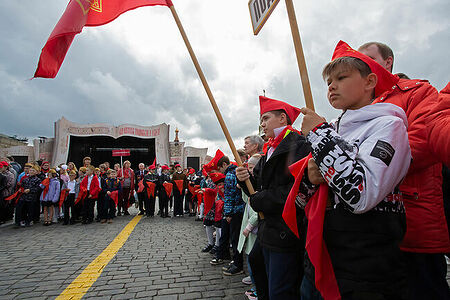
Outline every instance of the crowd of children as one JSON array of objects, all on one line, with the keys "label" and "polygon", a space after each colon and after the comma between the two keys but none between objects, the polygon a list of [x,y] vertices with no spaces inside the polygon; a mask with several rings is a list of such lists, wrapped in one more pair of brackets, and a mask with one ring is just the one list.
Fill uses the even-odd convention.
[{"label": "crowd of children", "polygon": [[[442,177],[438,171],[449,162],[448,144],[438,147],[430,137],[444,135],[448,140],[436,139],[441,143],[448,143],[450,97],[448,89],[438,93],[427,82],[400,78],[392,73],[393,54],[385,44],[367,43],[357,51],[342,41],[337,44],[331,62],[323,69],[323,77],[329,87],[327,97],[332,107],[341,111],[339,118],[329,122],[309,108],[299,109],[284,102],[260,96],[260,121],[265,140],[256,135],[246,137],[244,149],[239,152],[244,165],[239,167],[218,149],[213,159],[196,172],[176,164],[172,167],[140,164],[137,171],[131,170],[129,161],[110,169],[108,162],[94,168],[88,156],[83,161],[83,166],[78,170],[72,162],[52,169],[46,161],[40,165],[27,164],[23,173],[18,176],[16,193],[1,200],[15,202],[15,220],[18,227],[30,226],[39,219],[42,207],[44,225],[52,225],[59,216],[63,219],[63,224],[92,223],[95,215],[100,223],[111,223],[114,217],[128,214],[128,208],[135,201],[141,215],[155,216],[155,199],[159,200],[159,216],[166,219],[173,207],[173,217],[189,214],[204,222],[206,246],[200,252],[213,254],[210,263],[215,266],[231,261],[222,268],[223,274],[229,276],[243,274],[246,263],[249,275],[241,280],[253,287],[244,294],[249,299],[351,299],[450,299],[444,254],[450,253],[450,241],[443,208]],[[420,183],[428,179],[438,191],[425,191]],[[294,129],[291,124],[303,113],[301,131]],[[0,184],[2,195],[7,177],[0,174]],[[434,152],[425,157],[423,149]],[[1,171],[9,167],[0,162]],[[411,231],[416,241],[410,241]]]}]

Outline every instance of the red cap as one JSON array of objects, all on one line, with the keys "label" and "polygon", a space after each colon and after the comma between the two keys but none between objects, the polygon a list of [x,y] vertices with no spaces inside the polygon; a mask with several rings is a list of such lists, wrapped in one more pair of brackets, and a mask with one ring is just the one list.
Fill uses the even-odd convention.
[{"label": "red cap", "polygon": [[0,161],[0,167],[7,167],[9,164],[5,161]]},{"label": "red cap", "polygon": [[47,161],[43,161],[41,165],[41,166],[45,164],[49,164],[49,162]]},{"label": "red cap", "polygon": [[217,172],[215,173],[211,173],[210,176],[212,180],[215,184],[217,184],[224,181],[225,177],[225,175],[221,173]]},{"label": "red cap", "polygon": [[180,164],[177,164],[173,167],[177,168],[175,167],[181,167],[181,165]]},{"label": "red cap", "polygon": [[284,110],[289,117],[292,123],[294,123],[294,122],[300,113],[301,112],[299,108],[290,105],[282,101],[277,100],[268,98],[263,96],[259,96],[260,106],[260,115],[262,115],[267,112],[271,111],[280,110]]},{"label": "red cap", "polygon": [[218,163],[221,158],[225,156],[223,152],[219,149],[218,149],[213,159],[208,163],[210,170],[218,170]]},{"label": "red cap", "polygon": [[160,167],[162,168],[160,169],[165,170],[169,170],[170,168],[166,165],[164,165]]},{"label": "red cap", "polygon": [[191,174],[195,173],[195,169],[191,168],[189,171],[189,174]]},{"label": "red cap", "polygon": [[368,65],[372,72],[376,74],[378,79],[377,84],[375,88],[375,97],[377,97],[384,92],[391,89],[397,84],[399,80],[398,76],[391,73],[375,61],[369,57],[353,49],[346,43],[341,40],[338,43],[333,53],[332,60],[341,57],[352,57],[357,58],[361,60]]}]

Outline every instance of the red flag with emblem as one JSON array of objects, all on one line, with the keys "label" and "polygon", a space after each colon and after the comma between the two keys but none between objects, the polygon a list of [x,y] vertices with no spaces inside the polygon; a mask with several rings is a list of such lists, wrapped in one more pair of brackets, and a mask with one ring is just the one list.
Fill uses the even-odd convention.
[{"label": "red flag with emblem", "polygon": [[170,197],[172,192],[173,186],[173,184],[171,183],[166,182],[164,183],[163,184],[163,185],[165,189],[167,196]]},{"label": "red flag with emblem", "polygon": [[67,52],[76,34],[80,33],[84,26],[100,26],[109,23],[125,12],[143,6],[153,6],[160,5],[169,7],[173,5],[171,0],[70,0],[70,1],[65,11],[55,27],[42,50],[36,71],[33,77],[54,78],[57,74]]},{"label": "red flag with emblem", "polygon": [[155,194],[155,190],[156,184],[152,182],[147,182],[148,185],[147,190],[147,194],[149,198],[151,197],[153,198]]},{"label": "red flag with emblem", "polygon": [[64,189],[62,190],[61,190],[59,202],[59,207],[61,208],[64,201],[68,194],[70,190],[71,189]]}]

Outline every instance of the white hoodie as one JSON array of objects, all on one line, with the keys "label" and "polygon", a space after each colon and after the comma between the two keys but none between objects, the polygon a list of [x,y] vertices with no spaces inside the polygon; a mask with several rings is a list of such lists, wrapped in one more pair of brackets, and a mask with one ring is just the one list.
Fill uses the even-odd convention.
[{"label": "white hoodie", "polygon": [[[356,214],[364,213],[374,208],[390,194],[401,181],[406,174],[411,161],[411,153],[407,133],[407,119],[403,110],[395,105],[387,103],[379,103],[363,107],[357,110],[348,110],[342,113],[338,120],[321,126],[308,134],[307,139],[312,145],[312,153],[321,173],[335,194],[335,203],[341,203],[348,209]],[[394,202],[402,203],[394,198]]]}]

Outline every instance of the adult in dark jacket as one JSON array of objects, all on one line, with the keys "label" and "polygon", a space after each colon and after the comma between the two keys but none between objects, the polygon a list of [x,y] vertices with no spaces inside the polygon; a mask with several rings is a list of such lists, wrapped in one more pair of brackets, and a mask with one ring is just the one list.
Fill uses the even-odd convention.
[{"label": "adult in dark jacket", "polygon": [[[294,182],[294,177],[290,174],[288,166],[306,156],[311,151],[305,139],[290,126],[300,113],[299,109],[280,101],[260,96],[261,124],[266,136],[270,138],[266,155],[263,156],[253,170],[252,177],[244,167],[240,167],[235,171],[241,187],[250,197],[250,205],[259,214],[258,239],[255,244],[260,243],[264,257],[268,281],[268,295],[271,300],[282,299],[298,299],[299,284],[302,274],[304,239],[298,239],[289,229],[282,218],[283,209],[288,195]],[[249,178],[257,193],[250,195],[243,180]],[[265,287],[261,287],[256,279],[256,285],[258,293],[258,300],[260,297],[260,289],[264,291]],[[299,209],[297,219],[300,223],[304,216]],[[302,224],[298,224],[300,229]]]}]

